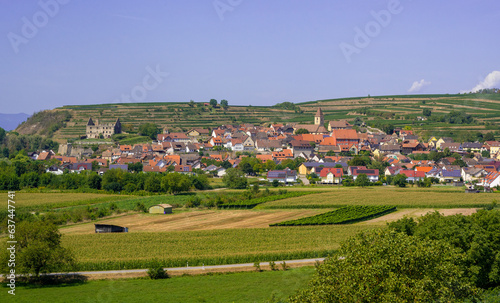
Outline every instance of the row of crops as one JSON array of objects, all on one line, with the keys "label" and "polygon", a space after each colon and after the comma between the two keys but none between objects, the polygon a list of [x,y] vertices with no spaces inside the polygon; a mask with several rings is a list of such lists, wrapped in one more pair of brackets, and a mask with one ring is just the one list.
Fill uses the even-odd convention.
[{"label": "row of crops", "polygon": [[340,208],[336,210],[309,217],[272,224],[269,226],[290,226],[313,225],[343,224],[353,223],[370,219],[376,217],[384,215],[388,213],[396,211],[396,207],[390,206],[363,206],[357,205],[355,206],[348,206]]},{"label": "row of crops", "polygon": [[77,261],[77,270],[102,270],[148,268],[157,261],[166,267],[182,267],[186,266],[230,264],[241,263],[252,263],[256,261],[275,261],[323,257],[327,256],[340,247],[339,243],[360,232],[373,228],[373,226],[353,225],[339,225],[337,226],[305,226],[301,228],[286,227],[280,228],[253,228],[223,229],[192,231],[176,231],[160,232],[153,229],[149,232],[110,233],[106,234],[63,234],[61,241],[62,245],[73,252]]}]

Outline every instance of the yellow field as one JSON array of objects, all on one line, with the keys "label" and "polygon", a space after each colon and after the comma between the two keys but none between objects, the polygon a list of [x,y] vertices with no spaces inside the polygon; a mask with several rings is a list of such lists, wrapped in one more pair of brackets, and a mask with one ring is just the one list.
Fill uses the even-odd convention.
[{"label": "yellow field", "polygon": [[355,187],[316,187],[326,192],[311,195],[280,200],[265,203],[256,207],[259,208],[304,208],[327,207],[337,207],[349,205],[391,205],[400,208],[466,208],[483,207],[490,204],[494,200],[500,198],[500,195],[492,193],[466,194],[461,188],[457,189],[449,187],[439,188],[437,187],[428,189],[420,188],[370,187],[361,188]]}]

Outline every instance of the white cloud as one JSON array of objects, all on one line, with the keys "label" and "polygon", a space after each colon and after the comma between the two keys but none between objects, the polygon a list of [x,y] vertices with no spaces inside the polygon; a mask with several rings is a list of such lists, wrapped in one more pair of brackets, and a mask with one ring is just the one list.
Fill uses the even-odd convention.
[{"label": "white cloud", "polygon": [[483,81],[482,81],[472,89],[464,92],[476,92],[479,90],[489,88],[498,88],[500,85],[500,71],[493,71],[485,77]]},{"label": "white cloud", "polygon": [[408,91],[409,93],[416,92],[420,91],[423,87],[431,84],[431,82],[427,81],[426,81],[423,79],[419,80],[421,81],[414,81],[412,85]]}]

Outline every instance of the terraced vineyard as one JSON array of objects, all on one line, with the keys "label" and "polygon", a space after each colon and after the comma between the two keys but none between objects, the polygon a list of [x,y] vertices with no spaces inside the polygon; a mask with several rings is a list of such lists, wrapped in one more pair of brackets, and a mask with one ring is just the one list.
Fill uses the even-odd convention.
[{"label": "terraced vineyard", "polygon": [[396,207],[386,206],[346,206],[333,211],[309,217],[288,221],[272,224],[269,226],[290,226],[313,225],[347,224],[366,220],[384,215],[397,210]]},{"label": "terraced vineyard", "polygon": [[[484,132],[498,129],[496,124],[500,122],[500,96],[483,94],[469,94],[465,95],[425,95],[391,96],[333,99],[296,103],[298,111],[269,106],[230,106],[226,109],[218,107],[212,108],[196,102],[194,106],[187,103],[129,103],[74,106],[66,106],[50,111],[46,111],[47,115],[54,112],[68,112],[71,117],[65,125],[54,134],[54,138],[61,140],[78,137],[85,134],[85,128],[89,117],[105,122],[113,122],[119,117],[123,125],[129,125],[133,130],[137,131],[139,125],[148,122],[153,122],[174,131],[186,131],[194,127],[215,127],[221,125],[247,123],[259,125],[275,122],[289,122],[312,123],[317,107],[321,107],[325,116],[325,121],[340,119],[354,120],[357,116],[371,123],[382,122],[401,126],[412,124],[414,129],[428,135],[450,134],[455,136],[457,131],[471,130]],[[479,122],[474,125],[437,123],[430,121],[420,121],[415,124],[415,118],[422,115],[422,110],[426,108],[431,109],[434,114],[445,114],[457,109],[471,115]],[[28,133],[37,127],[29,120],[16,130],[20,133]],[[368,109],[377,115],[367,116],[360,113],[361,109]]]}]

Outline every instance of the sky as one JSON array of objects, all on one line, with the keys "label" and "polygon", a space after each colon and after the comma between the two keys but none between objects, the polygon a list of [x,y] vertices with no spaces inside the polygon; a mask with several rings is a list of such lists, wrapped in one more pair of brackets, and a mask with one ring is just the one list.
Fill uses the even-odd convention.
[{"label": "sky", "polygon": [[445,1],[415,0],[360,0],[342,1],[312,0],[308,1],[290,0],[144,0],[140,1],[122,0],[42,0],[36,1],[0,0],[0,113],[31,113],[67,105],[138,102],[206,102],[212,99],[227,99],[230,105],[272,105],[283,101],[296,102],[336,98],[404,94],[458,93],[486,87],[500,87],[500,0]]}]

